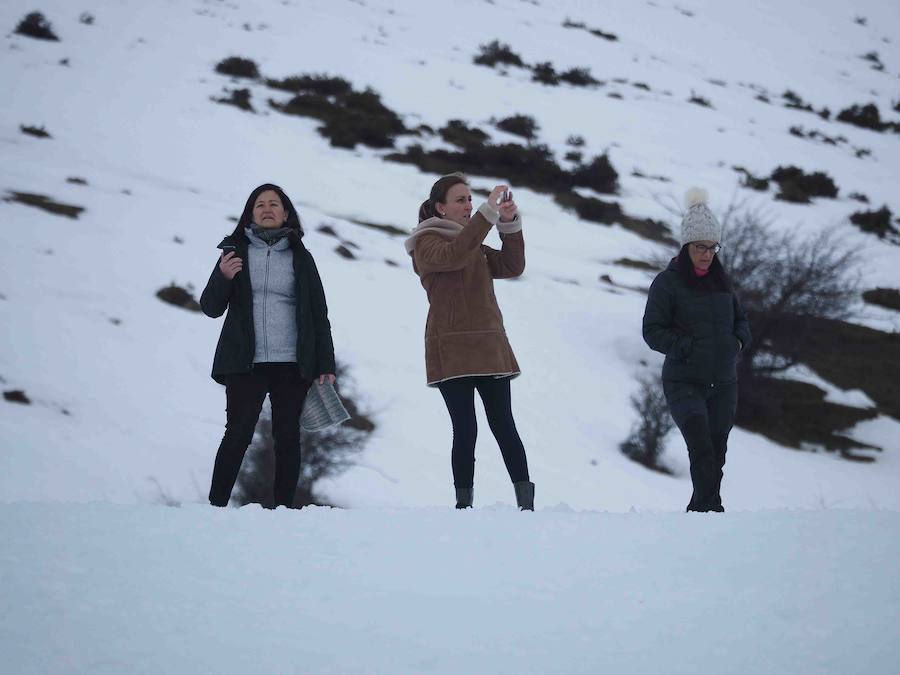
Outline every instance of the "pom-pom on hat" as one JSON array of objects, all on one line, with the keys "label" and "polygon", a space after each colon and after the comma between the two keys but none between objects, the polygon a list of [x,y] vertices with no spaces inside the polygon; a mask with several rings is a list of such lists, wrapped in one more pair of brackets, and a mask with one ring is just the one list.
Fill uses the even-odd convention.
[{"label": "pom-pom on hat", "polygon": [[707,241],[720,242],[722,229],[717,220],[707,205],[708,193],[703,188],[693,187],[686,192],[685,201],[686,210],[683,217],[681,227],[681,245],[696,241]]}]

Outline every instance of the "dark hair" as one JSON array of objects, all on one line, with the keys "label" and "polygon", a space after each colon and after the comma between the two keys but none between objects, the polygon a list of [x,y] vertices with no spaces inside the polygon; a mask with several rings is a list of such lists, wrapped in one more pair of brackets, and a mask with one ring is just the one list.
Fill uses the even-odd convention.
[{"label": "dark hair", "polygon": [[263,184],[253,190],[247,200],[243,211],[240,217],[232,236],[237,236],[244,233],[244,229],[251,226],[253,222],[253,209],[256,201],[261,193],[270,190],[275,191],[288,215],[288,217],[283,226],[293,228],[296,232],[298,238],[303,236],[304,232],[297,212],[289,198],[279,186],[272,184]]},{"label": "dark hair", "polygon": [[468,181],[462,173],[457,172],[443,176],[432,186],[429,198],[424,201],[419,208],[418,221],[421,222],[437,215],[436,206],[437,203],[446,203],[447,195],[449,189],[456,185],[461,184],[468,185]]},{"label": "dark hair", "polygon": [[712,262],[709,269],[709,274],[703,277],[697,276],[694,272],[694,266],[688,249],[690,242],[682,247],[677,257],[677,264],[678,272],[689,288],[697,290],[712,290],[718,292],[732,292],[733,288],[729,278],[719,258],[718,254],[714,255]]}]

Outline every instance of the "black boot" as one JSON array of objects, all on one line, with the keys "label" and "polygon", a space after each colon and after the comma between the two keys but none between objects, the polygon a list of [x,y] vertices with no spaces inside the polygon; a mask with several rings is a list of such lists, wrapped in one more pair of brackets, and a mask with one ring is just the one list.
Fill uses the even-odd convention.
[{"label": "black boot", "polygon": [[527,481],[514,482],[514,486],[517,504],[520,510],[534,511],[534,492],[535,488],[534,483]]},{"label": "black boot", "polygon": [[461,509],[472,508],[473,504],[474,488],[456,488],[456,509]]}]

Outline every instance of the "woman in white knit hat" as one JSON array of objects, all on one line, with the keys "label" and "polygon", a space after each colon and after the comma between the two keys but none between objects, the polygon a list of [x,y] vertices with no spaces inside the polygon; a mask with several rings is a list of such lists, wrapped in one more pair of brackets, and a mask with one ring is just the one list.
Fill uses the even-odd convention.
[{"label": "woman in white knit hat", "polygon": [[686,195],[687,208],[681,224],[681,251],[651,284],[643,320],[643,338],[651,348],[666,355],[662,373],[664,391],[671,414],[687,445],[693,489],[687,511],[724,511],[720,491],[728,439],[733,423],[737,400],[736,359],[751,340],[749,324],[718,256],[721,246],[722,228],[708,207],[706,191],[693,187]]}]

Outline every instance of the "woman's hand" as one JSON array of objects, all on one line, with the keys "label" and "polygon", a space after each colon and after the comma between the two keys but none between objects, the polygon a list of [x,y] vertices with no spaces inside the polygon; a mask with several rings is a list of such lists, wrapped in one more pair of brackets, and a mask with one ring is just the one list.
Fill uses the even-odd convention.
[{"label": "woman's hand", "polygon": [[500,221],[507,222],[514,220],[517,212],[517,206],[513,200],[502,201],[503,194],[509,190],[509,185],[497,185],[492,190],[488,198],[488,202],[492,208],[497,209],[500,214]]},{"label": "woman's hand", "polygon": [[510,199],[507,201],[501,201],[499,208],[501,222],[509,222],[514,220],[517,214],[517,206],[513,200],[510,192]]},{"label": "woman's hand", "polygon": [[242,259],[236,256],[236,252],[232,251],[224,255],[220,254],[220,259],[219,268],[221,272],[228,280],[232,280],[238,272],[242,270]]},{"label": "woman's hand", "polygon": [[333,385],[336,381],[336,376],[330,373],[328,374],[321,374],[318,379],[318,384],[322,384],[326,383]]},{"label": "woman's hand", "polygon": [[494,187],[487,199],[488,203],[492,209],[499,209],[499,206],[503,193],[509,189],[507,185],[500,184]]}]

